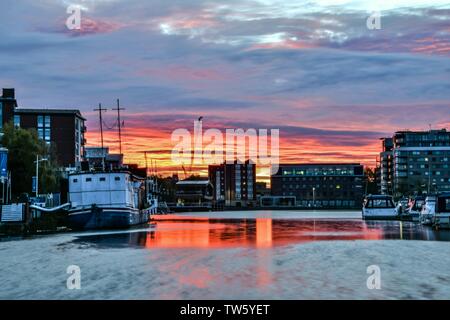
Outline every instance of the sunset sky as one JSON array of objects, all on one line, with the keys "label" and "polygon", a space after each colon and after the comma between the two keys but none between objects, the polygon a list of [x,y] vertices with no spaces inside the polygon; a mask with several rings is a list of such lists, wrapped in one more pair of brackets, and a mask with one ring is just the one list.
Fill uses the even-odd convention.
[{"label": "sunset sky", "polygon": [[[280,152],[282,162],[322,162],[351,161],[373,166],[380,148],[380,137],[392,135],[394,131],[407,129],[450,128],[450,1],[395,0],[383,1],[308,0],[304,1],[250,0],[205,1],[195,0],[106,0],[62,1],[8,0],[2,2],[0,13],[0,87],[15,87],[19,106],[29,108],[79,108],[87,119],[89,145],[99,145],[98,120],[94,109],[100,102],[107,108],[115,107],[115,99],[120,98],[125,109],[124,148],[127,162],[144,162],[142,151],[151,149],[162,173],[182,172],[181,168],[171,162],[169,154],[173,146],[170,137],[173,130],[179,128],[193,130],[194,120],[203,115],[203,129],[250,128],[280,129]],[[82,30],[68,30],[65,25],[68,15],[65,10],[71,4],[79,4],[82,8]],[[365,20],[375,11],[381,11],[381,30],[368,30]],[[106,144],[117,151],[117,135],[115,130],[106,130]],[[113,127],[115,114],[111,109],[105,115],[106,126]],[[268,172],[259,172],[262,179]]]}]

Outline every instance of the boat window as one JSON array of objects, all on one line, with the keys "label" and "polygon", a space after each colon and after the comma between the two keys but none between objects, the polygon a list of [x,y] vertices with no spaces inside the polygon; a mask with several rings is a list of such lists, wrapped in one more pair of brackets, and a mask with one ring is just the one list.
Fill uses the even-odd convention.
[{"label": "boat window", "polygon": [[91,182],[92,180],[92,178],[86,178],[86,182]]},{"label": "boat window", "polygon": [[120,177],[115,177],[115,181],[120,181]]},{"label": "boat window", "polygon": [[77,183],[78,181],[78,179],[73,179],[73,183]]},{"label": "boat window", "polygon": [[99,180],[100,181],[104,181],[102,182],[106,181],[106,178],[105,177],[101,177]]},{"label": "boat window", "polygon": [[367,202],[366,203],[366,207],[369,208],[393,208],[394,206],[392,200],[388,199],[371,199]]}]

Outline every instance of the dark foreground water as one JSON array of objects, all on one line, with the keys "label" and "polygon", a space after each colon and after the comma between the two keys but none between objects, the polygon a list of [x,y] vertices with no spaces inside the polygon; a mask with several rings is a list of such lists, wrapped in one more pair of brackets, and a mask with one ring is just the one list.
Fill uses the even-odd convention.
[{"label": "dark foreground water", "polygon": [[[433,230],[415,223],[392,221],[362,221],[358,212],[327,212],[262,211],[256,212],[229,212],[159,216],[149,227],[122,231],[107,231],[61,234],[0,242],[0,299],[321,299],[450,299],[450,232]],[[71,265],[79,266],[81,273],[81,290],[69,290],[66,285],[67,269]],[[367,268],[374,265],[380,268],[381,289],[370,290],[367,285]]]}]

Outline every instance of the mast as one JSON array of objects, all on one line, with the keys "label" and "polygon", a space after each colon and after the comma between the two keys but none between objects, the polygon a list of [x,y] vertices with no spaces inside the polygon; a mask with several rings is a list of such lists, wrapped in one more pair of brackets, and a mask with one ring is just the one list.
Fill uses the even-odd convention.
[{"label": "mast", "polygon": [[122,154],[122,147],[121,130],[121,126],[122,128],[120,113],[121,110],[125,110],[124,108],[120,108],[120,101],[121,100],[117,99],[117,107],[111,110],[116,110],[117,112],[118,131],[119,141],[119,154]]},{"label": "mast", "polygon": [[107,109],[103,109],[101,103],[99,103],[99,107],[98,109],[94,109],[94,111],[98,111],[99,113],[100,130],[101,140],[102,159],[102,161],[103,171],[105,168],[105,161],[104,148],[103,129],[103,125],[102,114],[107,111]]}]

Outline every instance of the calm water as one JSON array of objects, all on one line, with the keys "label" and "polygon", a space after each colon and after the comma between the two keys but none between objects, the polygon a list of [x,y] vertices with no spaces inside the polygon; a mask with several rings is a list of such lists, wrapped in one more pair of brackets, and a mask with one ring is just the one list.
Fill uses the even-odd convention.
[{"label": "calm water", "polygon": [[[158,216],[149,227],[122,231],[109,231],[63,234],[0,242],[0,298],[30,299],[319,299],[450,299],[450,232],[433,230],[414,223],[393,221],[361,221],[359,212],[326,212],[262,211],[256,212],[224,212]],[[67,290],[66,285],[66,269],[70,264],[81,267],[81,290]],[[381,290],[369,290],[366,284],[370,264],[381,268]]]}]

